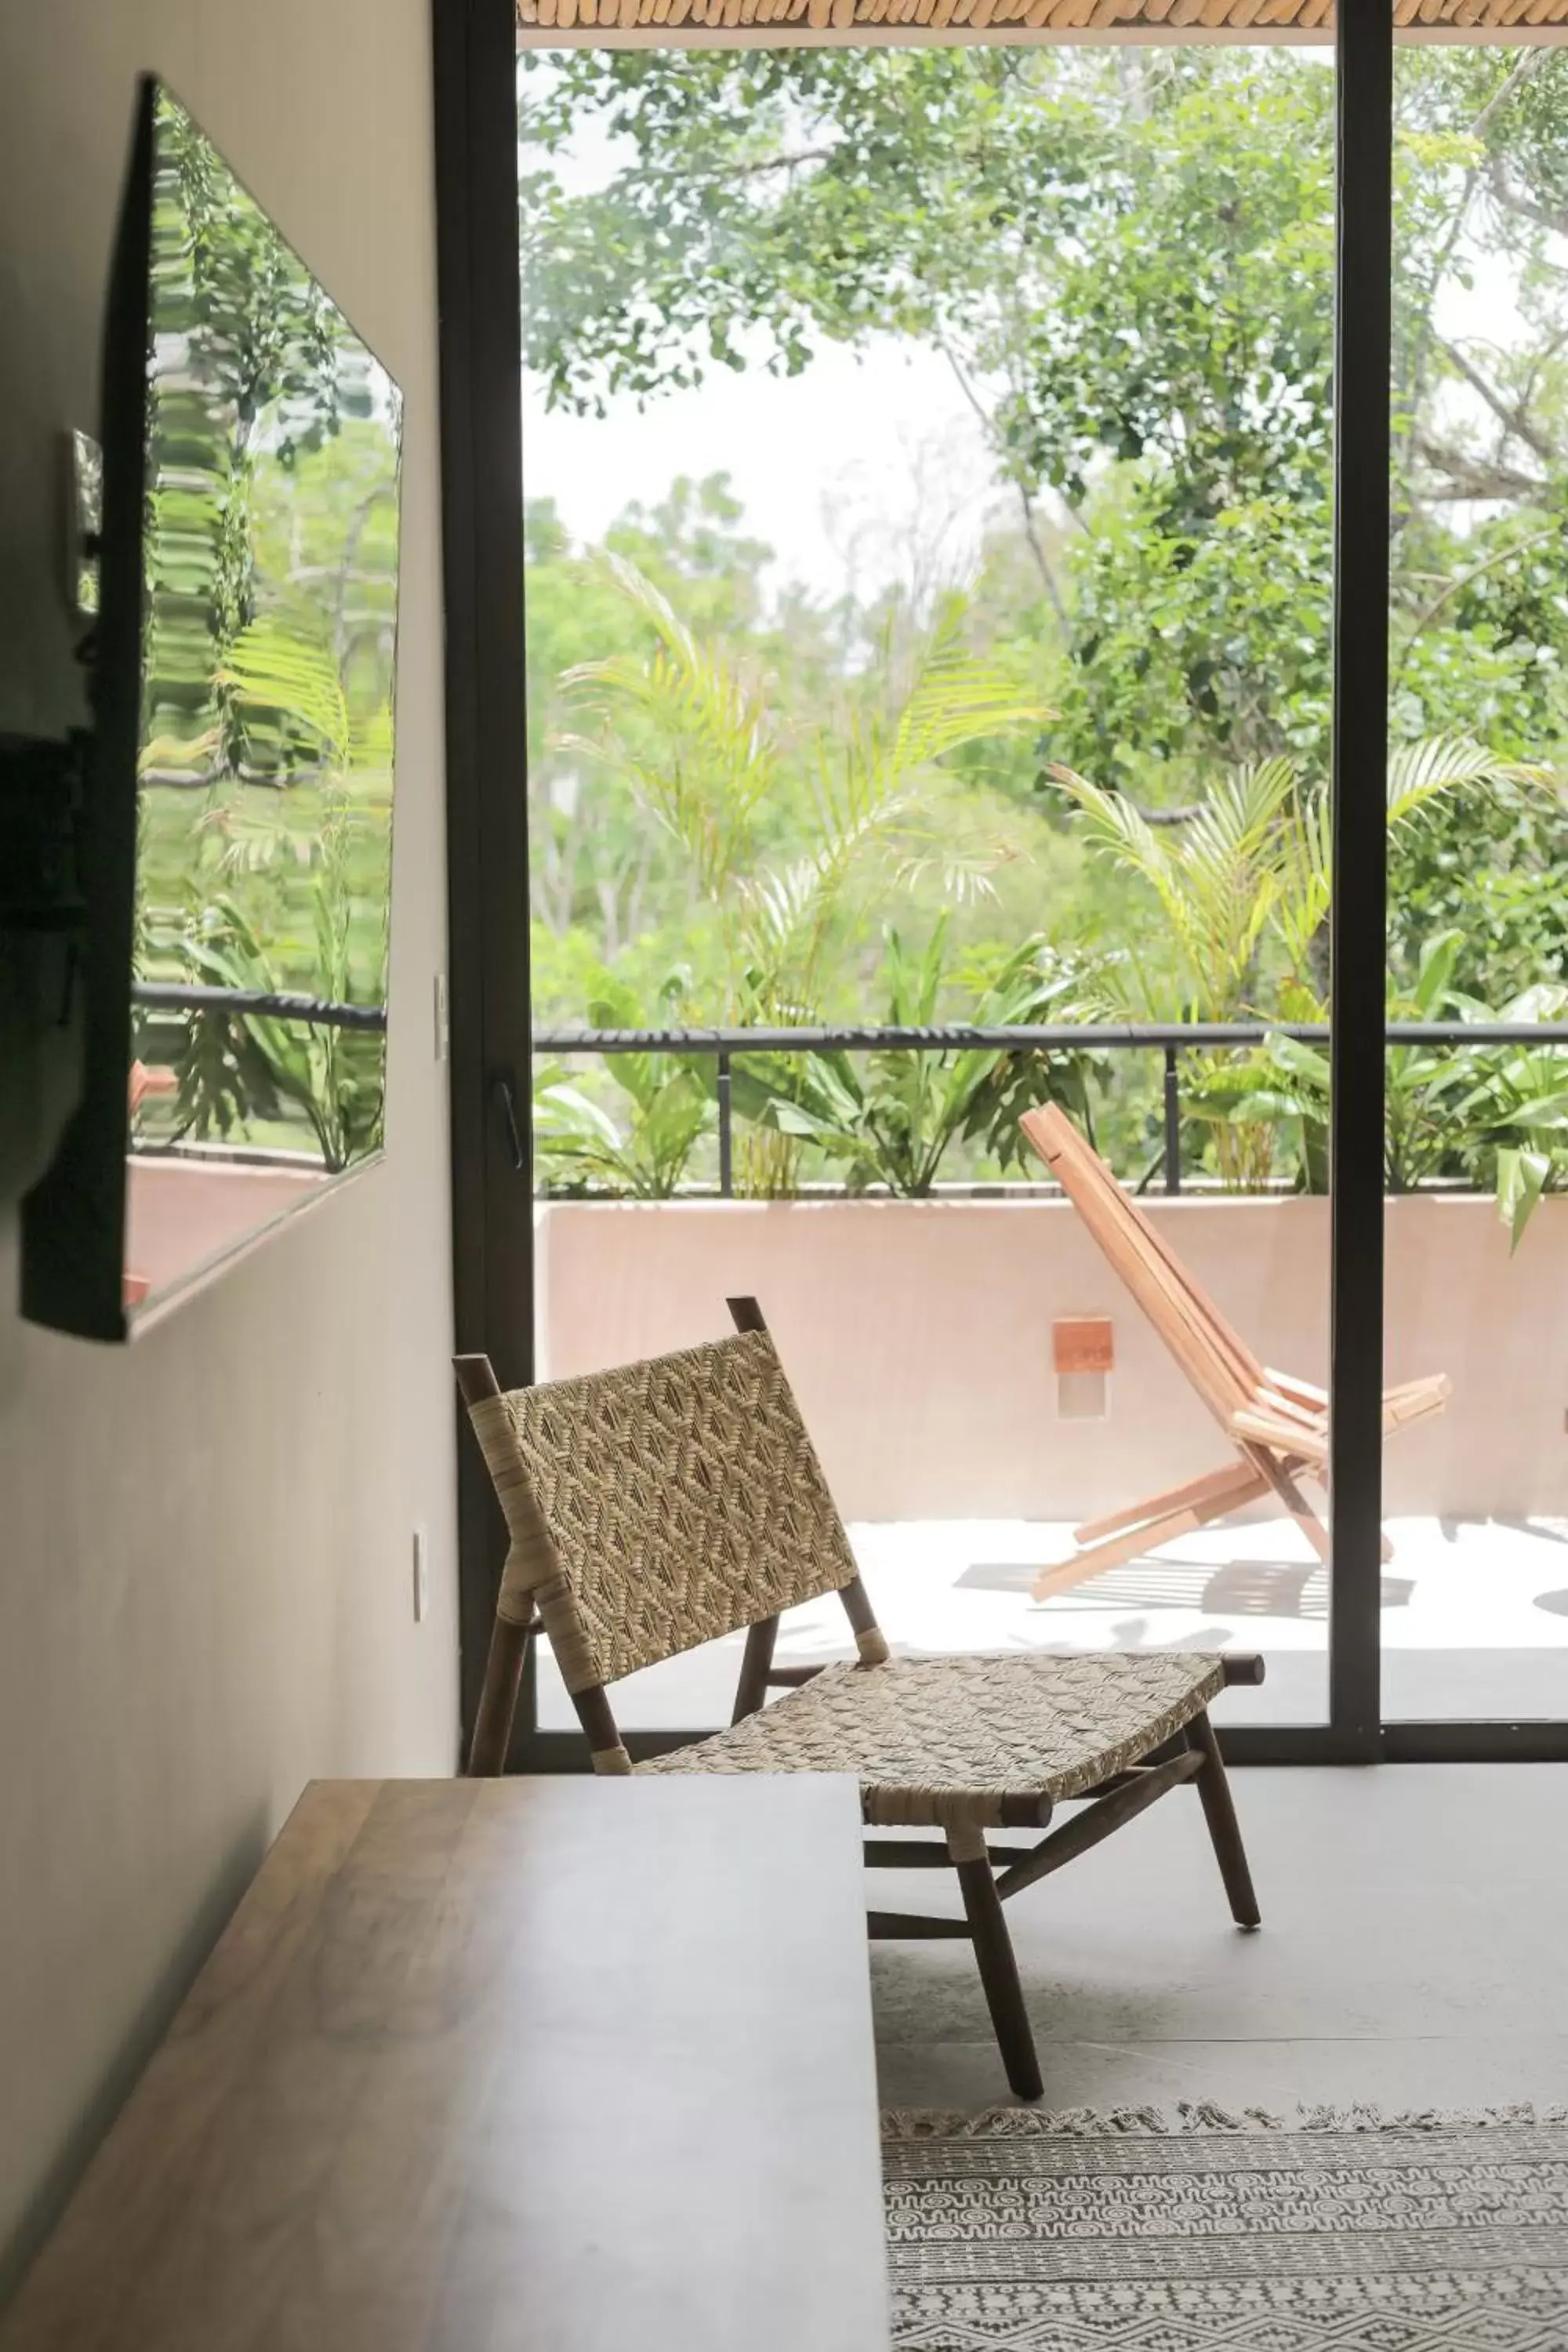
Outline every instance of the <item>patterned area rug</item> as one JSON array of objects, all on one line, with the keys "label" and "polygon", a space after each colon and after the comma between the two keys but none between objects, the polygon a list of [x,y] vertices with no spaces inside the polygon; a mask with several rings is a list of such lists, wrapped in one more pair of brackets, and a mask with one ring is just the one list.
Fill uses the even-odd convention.
[{"label": "patterned area rug", "polygon": [[1568,2352],[1568,2113],[1509,2109],[1462,2118],[1307,2112],[1295,2121],[1192,2108],[1049,2116],[1014,2108],[982,2116],[894,2116],[883,2119],[888,2234],[897,2352]]}]

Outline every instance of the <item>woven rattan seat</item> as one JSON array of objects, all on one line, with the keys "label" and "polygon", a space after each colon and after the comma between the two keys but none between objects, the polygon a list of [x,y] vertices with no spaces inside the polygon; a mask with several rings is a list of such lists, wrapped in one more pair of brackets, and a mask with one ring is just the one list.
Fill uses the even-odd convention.
[{"label": "woven rattan seat", "polygon": [[878,1666],[837,1665],[700,1745],[641,1763],[638,1771],[844,1772],[860,1778],[865,1820],[882,1826],[1002,1827],[1045,1822],[1057,1803],[1079,1797],[1130,1768],[1199,1715],[1225,1685],[1224,1660],[1190,1653],[1053,1654],[1009,1653],[890,1660]]},{"label": "woven rattan seat", "polygon": [[[866,1858],[879,1868],[954,1867],[964,1920],[872,1911],[872,1936],[970,1937],[1011,2084],[1022,2097],[1039,2097],[1043,2084],[1001,1903],[1082,1853],[1180,1784],[1197,1788],[1237,1922],[1254,1927],[1259,1916],[1207,1705],[1226,1683],[1261,1680],[1261,1661],[1184,1653],[890,1656],[807,1432],[755,1300],[731,1300],[734,1337],[600,1373],[502,1394],[487,1358],[458,1358],[458,1374],[510,1537],[468,1769],[498,1773],[507,1765],[517,1693],[532,1641],[548,1639],[599,1772],[854,1773],[868,1825],[942,1832],[941,1839],[872,1841]],[[636,1763],[616,1725],[605,1685],[742,1628],[748,1636],[731,1728]],[[855,1636],[857,1662],[817,1668],[773,1667],[780,1613],[836,1591]],[[995,1831],[1045,1826],[1057,1805],[1082,1800],[1084,1809],[1031,1846],[997,1848]]]}]

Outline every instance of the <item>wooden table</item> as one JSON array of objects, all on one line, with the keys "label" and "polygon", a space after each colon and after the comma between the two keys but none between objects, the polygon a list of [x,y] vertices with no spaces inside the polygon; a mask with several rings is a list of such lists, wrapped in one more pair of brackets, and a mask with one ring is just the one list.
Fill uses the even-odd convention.
[{"label": "wooden table", "polygon": [[4,2322],[3,2352],[881,2352],[888,2339],[858,1794],[848,1779],[658,1777],[655,1779],[323,1782],[308,1789]]}]

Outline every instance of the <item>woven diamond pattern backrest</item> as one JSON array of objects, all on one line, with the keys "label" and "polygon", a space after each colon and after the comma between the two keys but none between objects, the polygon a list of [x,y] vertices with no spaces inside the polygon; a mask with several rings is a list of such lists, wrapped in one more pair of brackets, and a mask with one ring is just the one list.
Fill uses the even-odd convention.
[{"label": "woven diamond pattern backrest", "polygon": [[857,1572],[847,1538],[769,1333],[759,1330],[591,1376],[549,1383],[489,1400],[490,1428],[473,1416],[494,1474],[498,1413],[503,1412],[526,1490],[505,1504],[518,1552],[529,1547],[532,1505],[554,1557],[531,1581],[566,1687],[574,1692],[605,1683],[851,1582]]}]

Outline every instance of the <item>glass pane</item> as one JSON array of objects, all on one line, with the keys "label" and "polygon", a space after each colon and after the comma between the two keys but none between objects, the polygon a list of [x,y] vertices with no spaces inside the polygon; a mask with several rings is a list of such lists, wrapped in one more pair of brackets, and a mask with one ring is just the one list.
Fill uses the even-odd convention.
[{"label": "glass pane", "polygon": [[[731,1293],[763,1301],[889,1635],[909,1647],[1231,1647],[1268,1653],[1269,1685],[1225,1702],[1238,1719],[1325,1719],[1328,1577],[1281,1497],[1237,1453],[1229,1416],[1274,1377],[1326,1378],[1325,1090],[1319,1048],[1273,1033],[1324,1018],[1326,891],[1317,852],[1328,725],[1333,86],[1326,50],[1048,47],[526,53],[519,67],[536,1028],[1059,1026],[1053,1050],[756,1049],[733,1055],[727,1107],[711,1054],[602,1055],[553,1045],[536,1055],[542,1371],[563,1376],[721,1335]],[[696,1727],[728,1716],[740,1642],[656,1670],[616,1695],[627,1725]],[[1050,1103],[1093,1141],[1131,1208],[1073,1204],[1019,1137],[1018,1114]],[[830,1601],[784,1626],[789,1664],[846,1654],[843,1615]],[[1309,1467],[1321,1443],[1321,1403],[1292,1390],[1264,1404]],[[1163,1334],[1122,1286],[1119,1250],[1170,1295]],[[1077,1557],[1075,1531],[1110,1517],[1120,1556]],[[1224,1047],[1183,1042],[1193,1022],[1239,1025]],[[541,1719],[572,1720],[546,1673]],[[1173,1286],[1163,1243],[1203,1293]]]},{"label": "glass pane", "polygon": [[396,386],[174,99],[158,95],[149,326],[145,570],[125,1306],[154,1311],[245,1242],[380,1152],[383,1143],[394,764],[401,399]]},{"label": "glass pane", "polygon": [[[1389,1022],[1436,1024],[1436,1037],[1388,1045],[1385,1379],[1395,1387],[1385,1461],[1384,1708],[1391,1719],[1568,1717],[1568,1447],[1552,1341],[1568,1302],[1568,1205],[1555,1196],[1568,1170],[1568,1066],[1564,950],[1568,943],[1562,782],[1568,704],[1568,554],[1560,518],[1568,459],[1563,349],[1568,340],[1568,216],[1563,208],[1568,59],[1558,50],[1450,47],[1398,51],[1392,542]],[[1486,1040],[1485,1024],[1524,1024],[1522,1040]]]}]

